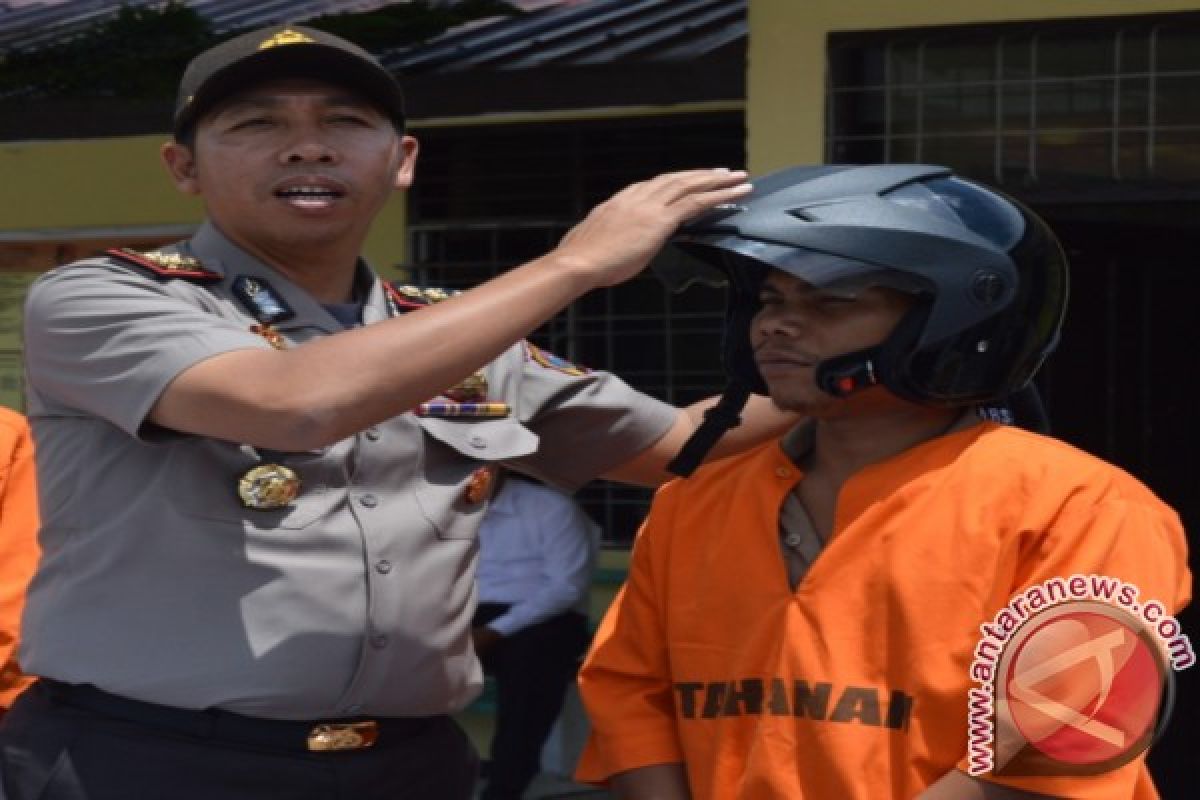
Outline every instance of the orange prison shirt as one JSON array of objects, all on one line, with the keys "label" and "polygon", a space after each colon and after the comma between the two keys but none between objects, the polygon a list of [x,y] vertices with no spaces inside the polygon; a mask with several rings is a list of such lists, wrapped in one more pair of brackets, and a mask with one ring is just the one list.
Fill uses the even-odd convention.
[{"label": "orange prison shirt", "polygon": [[10,706],[13,700],[32,680],[21,673],[15,661],[20,619],[27,585],[36,567],[39,553],[37,542],[38,519],[33,448],[29,427],[24,417],[6,408],[0,407],[0,663],[0,714]]},{"label": "orange prison shirt", "polygon": [[[1190,599],[1185,540],[1177,515],[1133,477],[1064,443],[1022,430],[984,423],[927,442],[862,470],[849,480],[839,495],[833,536],[794,593],[788,585],[777,528],[781,503],[803,476],[775,442],[713,464],[660,490],[634,548],[628,581],[605,618],[580,675],[580,688],[594,729],[577,772],[582,781],[600,782],[617,772],[660,763],[685,762],[694,800],[801,800],[911,798],[959,764],[966,765],[969,673],[980,630],[1019,590],[1051,578],[1079,573],[1109,575],[1136,585],[1144,602],[1155,598],[1176,611]],[[1151,798],[1157,796],[1141,757],[1118,770],[1094,777],[987,778],[1014,787],[1070,798]]]}]

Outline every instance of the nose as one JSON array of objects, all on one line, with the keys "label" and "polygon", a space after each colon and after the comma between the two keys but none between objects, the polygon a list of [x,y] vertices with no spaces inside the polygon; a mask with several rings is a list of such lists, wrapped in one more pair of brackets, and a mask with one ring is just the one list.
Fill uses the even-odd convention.
[{"label": "nose", "polygon": [[774,336],[792,337],[796,335],[803,324],[801,317],[794,313],[788,313],[777,307],[771,306],[765,306],[753,318],[751,326],[752,334],[755,340],[762,341]]},{"label": "nose", "polygon": [[335,164],[340,160],[337,151],[328,145],[313,133],[306,132],[294,138],[281,152],[281,160],[288,164]]}]

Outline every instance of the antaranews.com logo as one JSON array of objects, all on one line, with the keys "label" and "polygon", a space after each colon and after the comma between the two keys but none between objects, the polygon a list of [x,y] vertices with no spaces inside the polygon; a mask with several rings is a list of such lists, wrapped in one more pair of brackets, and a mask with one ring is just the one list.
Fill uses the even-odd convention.
[{"label": "antaranews.com logo", "polygon": [[987,623],[980,626],[982,636],[975,649],[970,678],[980,685],[969,690],[968,771],[970,775],[1090,775],[1112,770],[1135,758],[1148,747],[1165,725],[1173,705],[1174,673],[1196,663],[1191,642],[1160,601],[1139,602],[1139,588],[1115,578],[1096,574],[1049,579],[1018,594]]}]

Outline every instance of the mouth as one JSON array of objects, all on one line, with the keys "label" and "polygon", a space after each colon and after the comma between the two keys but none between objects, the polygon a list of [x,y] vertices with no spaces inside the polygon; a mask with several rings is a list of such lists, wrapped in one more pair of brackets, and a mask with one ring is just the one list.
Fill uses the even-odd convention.
[{"label": "mouth", "polygon": [[765,377],[774,374],[781,374],[806,369],[810,369],[815,366],[816,360],[802,355],[773,351],[760,351],[755,354],[755,361],[761,374]]},{"label": "mouth", "polygon": [[273,194],[295,209],[308,212],[328,210],[347,195],[344,188],[327,180],[307,181],[288,181],[274,190]]}]

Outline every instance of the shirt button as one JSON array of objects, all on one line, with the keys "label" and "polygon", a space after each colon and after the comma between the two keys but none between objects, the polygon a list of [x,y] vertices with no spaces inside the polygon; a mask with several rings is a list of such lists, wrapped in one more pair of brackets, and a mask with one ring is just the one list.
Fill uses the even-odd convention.
[{"label": "shirt button", "polygon": [[775,473],[779,478],[788,478],[792,476],[792,470],[787,467],[781,466],[776,468]]},{"label": "shirt button", "polygon": [[383,649],[388,643],[388,637],[384,635],[376,635],[371,637],[370,642],[371,646],[377,649]]},{"label": "shirt button", "polygon": [[372,494],[365,494],[358,499],[361,505],[367,508],[375,508],[378,504],[378,500],[376,496]]},{"label": "shirt button", "polygon": [[375,428],[370,428],[365,431],[365,436],[368,440],[372,441],[376,441],[380,438],[381,434],[379,430]]},{"label": "shirt button", "polygon": [[468,443],[473,447],[479,449],[485,449],[488,445],[487,439],[481,436],[475,435],[468,438]]},{"label": "shirt button", "polygon": [[388,574],[392,569],[392,564],[386,560],[380,560],[375,564],[376,571],[382,574]]}]

